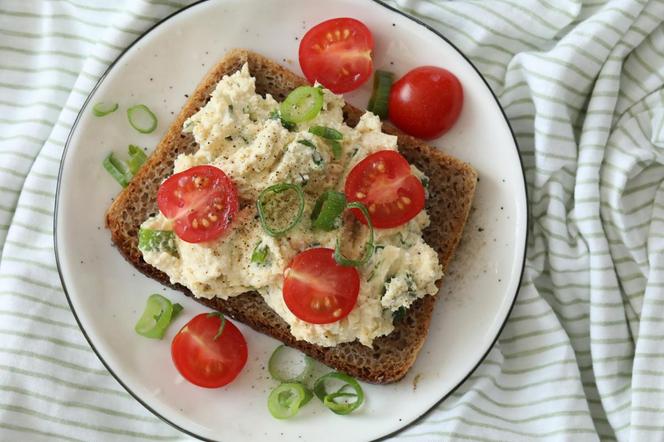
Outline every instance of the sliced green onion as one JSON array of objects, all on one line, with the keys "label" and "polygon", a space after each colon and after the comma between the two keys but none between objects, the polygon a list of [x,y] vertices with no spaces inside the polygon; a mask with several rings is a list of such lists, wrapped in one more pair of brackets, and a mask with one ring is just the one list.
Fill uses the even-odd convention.
[{"label": "sliced green onion", "polygon": [[119,107],[118,103],[109,103],[99,102],[94,105],[92,109],[94,115],[98,117],[102,117],[111,113],[115,112]]},{"label": "sliced green onion", "polygon": [[331,146],[334,159],[337,160],[341,157],[342,151],[342,147],[340,142],[336,140],[329,140]]},{"label": "sliced green onion", "polygon": [[400,306],[397,310],[393,311],[392,315],[395,322],[401,321],[405,316],[407,312],[407,310],[404,306]]},{"label": "sliced green onion", "polygon": [[359,202],[352,202],[347,205],[345,209],[358,209],[364,216],[367,222],[370,232],[369,238],[366,244],[363,256],[359,259],[356,260],[347,258],[341,253],[341,245],[339,239],[337,238],[334,256],[335,261],[341,265],[358,267],[364,265],[370,259],[374,252],[374,229],[368,212],[365,206]]},{"label": "sliced green onion", "polygon": [[285,367],[292,364],[293,361],[284,361],[285,357],[287,359],[287,353],[293,353],[297,351],[288,347],[285,345],[280,345],[275,349],[270,358],[268,364],[268,370],[271,376],[276,380],[282,382],[303,382],[308,378],[312,371],[313,367],[313,360],[308,356],[300,353],[303,357],[303,362],[304,366],[299,373],[292,375],[288,375],[286,372]]},{"label": "sliced green onion", "polygon": [[[336,414],[345,415],[350,413],[359,407],[364,402],[364,394],[362,389],[358,382],[353,378],[343,373],[335,372],[331,372],[319,378],[314,385],[314,394],[322,401],[324,405]],[[337,380],[344,383],[341,387],[334,392],[328,394],[325,383],[331,380]],[[341,398],[352,398],[357,398],[353,402],[337,402],[336,399]],[[348,388],[352,388],[353,392],[344,391]]]},{"label": "sliced green onion", "polygon": [[309,140],[305,139],[301,139],[297,141],[299,143],[312,148],[312,149],[316,149],[316,147],[314,143]]},{"label": "sliced green onion", "polygon": [[161,339],[175,315],[182,311],[182,306],[178,304],[173,305],[168,299],[158,294],[153,294],[148,299],[146,307],[142,315],[135,326],[135,331],[139,334],[145,337],[155,339]]},{"label": "sliced green onion", "polygon": [[268,118],[274,120],[279,120],[282,126],[288,130],[290,131],[294,129],[296,125],[293,123],[289,122],[283,118],[282,118],[280,113],[279,110],[275,109],[269,114]]},{"label": "sliced green onion", "polygon": [[323,94],[320,89],[309,86],[300,86],[291,92],[280,105],[280,113],[282,118],[291,123],[301,123],[315,118],[320,112],[323,106]]},{"label": "sliced green onion", "polygon": [[328,140],[343,140],[343,134],[337,130],[329,127],[321,126],[312,126],[309,130],[309,132],[315,135],[319,136]]},{"label": "sliced green onion", "polygon": [[377,70],[374,75],[373,89],[371,98],[366,109],[383,119],[387,118],[388,114],[388,104],[390,91],[394,80],[394,74],[387,71]]},{"label": "sliced green onion", "polygon": [[338,227],[338,223],[339,217],[345,209],[346,205],[346,198],[343,193],[332,190],[328,190],[319,196],[315,204],[311,215],[312,225],[314,229],[318,229],[326,231],[330,231]]},{"label": "sliced green onion", "polygon": [[268,398],[268,409],[274,418],[281,419],[286,419],[295,416],[301,407],[305,405],[312,398],[312,394],[308,389],[298,382],[289,382],[287,383],[282,383],[271,392]]},{"label": "sliced green onion", "polygon": [[[268,187],[259,194],[257,201],[257,207],[260,223],[263,228],[270,236],[277,237],[284,234],[296,226],[299,222],[302,216],[304,209],[304,194],[300,185],[288,183],[280,183]],[[264,201],[268,194],[272,193],[277,194],[293,189],[297,193],[298,199],[298,209],[296,215],[289,225],[282,229],[275,229],[269,226],[266,219],[264,205]]]},{"label": "sliced green onion", "polygon": [[138,238],[139,238],[138,247],[141,251],[155,251],[168,253],[176,257],[179,256],[175,240],[175,234],[171,231],[140,228]]},{"label": "sliced green onion", "polygon": [[261,243],[259,243],[254,249],[251,256],[251,262],[261,264],[265,263],[267,257],[269,252],[268,246]]},{"label": "sliced green onion", "polygon": [[143,150],[138,146],[129,144],[128,151],[130,158],[128,162],[128,167],[132,174],[136,174],[145,161],[146,161],[147,157]]},{"label": "sliced green onion", "polygon": [[174,304],[173,305],[173,311],[171,316],[171,320],[175,320],[175,319],[183,309],[183,307],[178,303]]},{"label": "sliced green onion", "polygon": [[302,139],[298,140],[298,144],[299,143],[309,147],[313,149],[312,158],[314,164],[319,165],[323,162],[323,158],[322,157],[316,148],[315,144],[309,140],[305,139]]},{"label": "sliced green onion", "polygon": [[338,160],[341,156],[342,152],[342,147],[339,141],[343,139],[343,134],[337,130],[329,127],[321,126],[312,126],[309,130],[309,132],[322,138],[328,140],[331,146],[332,151],[334,159]]},{"label": "sliced green onion", "polygon": [[153,132],[157,126],[157,117],[146,105],[140,104],[127,109],[127,115],[130,125],[139,132],[146,134]]},{"label": "sliced green onion", "polygon": [[127,166],[121,161],[116,158],[112,152],[108,155],[107,155],[103,161],[103,166],[106,170],[122,187],[126,187],[131,179],[132,175]]}]

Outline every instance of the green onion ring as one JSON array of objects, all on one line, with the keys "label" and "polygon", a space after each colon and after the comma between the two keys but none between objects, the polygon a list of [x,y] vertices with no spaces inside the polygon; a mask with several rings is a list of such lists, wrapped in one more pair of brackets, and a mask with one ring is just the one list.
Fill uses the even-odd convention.
[{"label": "green onion ring", "polygon": [[106,171],[123,187],[127,187],[132,177],[132,175],[123,161],[119,160],[115,157],[114,153],[110,152],[104,159],[102,163]]},{"label": "green onion ring", "polygon": [[128,147],[129,158],[128,165],[129,169],[134,176],[143,164],[146,161],[147,157],[144,151],[138,146],[130,144]]},{"label": "green onion ring", "polygon": [[259,242],[256,246],[253,251],[250,259],[252,263],[262,264],[265,263],[267,257],[269,253],[269,247],[261,242]]},{"label": "green onion ring", "polygon": [[370,230],[370,235],[365,248],[364,253],[361,259],[357,260],[350,259],[343,256],[339,239],[337,237],[334,255],[335,261],[341,265],[358,267],[364,265],[370,259],[374,252],[374,229],[367,209],[361,202],[352,202],[346,205],[346,209],[357,209],[361,211],[367,221],[367,224]]},{"label": "green onion ring", "polygon": [[178,304],[173,305],[170,300],[158,294],[153,294],[148,298],[145,310],[137,322],[134,328],[138,334],[151,339],[161,339],[169,325],[177,314],[182,310],[182,306]]},{"label": "green onion ring", "polygon": [[268,370],[271,376],[276,380],[282,382],[303,382],[311,374],[313,367],[313,361],[308,355],[303,355],[304,367],[300,373],[293,377],[289,378],[280,371],[279,359],[288,348],[286,345],[279,345],[274,351],[270,357],[268,364]]},{"label": "green onion ring", "polygon": [[[341,415],[345,415],[350,413],[361,406],[364,400],[364,393],[358,382],[353,378],[346,374],[338,372],[331,372],[317,379],[314,385],[314,394],[322,401],[325,406],[335,413]],[[346,383],[336,391],[332,393],[328,393],[326,389],[325,382],[333,378]],[[349,403],[338,403],[334,400],[340,397],[356,397],[356,401]],[[353,388],[354,393],[344,392],[343,390],[347,387]]]},{"label": "green onion ring", "polygon": [[116,111],[119,107],[118,103],[110,103],[98,102],[93,106],[92,110],[93,114],[97,117],[102,117],[107,115]]},{"label": "green onion ring", "polygon": [[157,128],[157,119],[155,114],[144,104],[139,104],[127,109],[127,115],[130,125],[139,132],[146,134],[152,133]]},{"label": "green onion ring", "polygon": [[283,119],[291,123],[300,123],[311,120],[319,114],[324,104],[323,94],[320,89],[309,86],[300,86],[289,93],[285,100],[280,104],[280,114]]},{"label": "green onion ring", "polygon": [[309,132],[322,138],[330,140],[339,140],[343,139],[343,134],[337,130],[329,127],[321,126],[316,125],[309,128]]},{"label": "green onion ring", "polygon": [[[304,194],[300,185],[289,183],[278,183],[264,189],[259,195],[257,201],[257,209],[261,225],[266,232],[271,236],[276,237],[281,236],[296,226],[302,217],[304,209]],[[277,194],[291,189],[296,191],[299,200],[297,213],[293,221],[286,227],[279,230],[273,229],[266,223],[263,203],[264,199],[268,193],[273,193]]]},{"label": "green onion ring", "polygon": [[313,395],[305,386],[298,382],[290,382],[286,383],[282,383],[271,392],[268,398],[268,409],[273,417],[280,419],[287,419],[296,415],[300,408],[310,401]]},{"label": "green onion ring", "polygon": [[387,118],[388,114],[388,105],[390,92],[394,79],[394,74],[388,71],[376,70],[374,76],[372,95],[366,109],[383,119]]},{"label": "green onion ring", "polygon": [[165,252],[173,256],[178,257],[179,255],[175,240],[175,235],[173,231],[149,229],[140,227],[138,237],[138,248],[142,251],[152,251]]},{"label": "green onion ring", "polygon": [[315,204],[311,214],[312,226],[315,229],[320,229],[326,231],[330,231],[336,228],[335,223],[338,218],[343,212],[346,206],[346,198],[344,193],[339,192],[332,190],[328,190],[319,196]]}]

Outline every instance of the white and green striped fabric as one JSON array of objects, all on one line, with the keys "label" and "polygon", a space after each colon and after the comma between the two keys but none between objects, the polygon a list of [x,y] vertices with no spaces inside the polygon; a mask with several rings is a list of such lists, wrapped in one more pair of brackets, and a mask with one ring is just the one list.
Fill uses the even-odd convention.
[{"label": "white and green striped fabric", "polygon": [[[664,440],[664,136],[664,0],[498,0],[492,1],[394,0],[390,3],[436,27],[472,59],[497,93],[517,135],[526,171],[532,215],[525,276],[516,306],[499,340],[482,365],[461,388],[422,421],[395,438],[405,440]],[[62,290],[54,263],[52,225],[56,178],[65,139],[84,98],[116,55],[154,23],[186,3],[173,0],[127,0],[114,2],[77,0],[3,0],[0,4],[0,420],[0,440],[178,440],[187,438],[140,407],[110,376],[92,352],[75,323]]]}]

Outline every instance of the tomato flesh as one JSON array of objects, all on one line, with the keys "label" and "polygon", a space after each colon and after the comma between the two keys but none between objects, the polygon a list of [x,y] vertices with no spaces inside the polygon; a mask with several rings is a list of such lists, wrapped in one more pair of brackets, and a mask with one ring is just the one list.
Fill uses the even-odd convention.
[{"label": "tomato flesh", "polygon": [[288,308],[298,318],[309,323],[322,324],[337,322],[347,316],[355,305],[358,297],[360,284],[359,274],[355,267],[339,265],[334,258],[334,250],[327,248],[313,248],[302,252],[295,256],[284,272],[283,298]]},{"label": "tomato flesh", "polygon": [[175,234],[184,241],[192,243],[211,241],[220,237],[229,227],[233,218],[238,210],[238,198],[235,186],[223,171],[213,166],[203,164],[173,175],[163,182],[158,191],[157,198],[159,208],[165,217],[173,221]]},{"label": "tomato flesh", "polygon": [[[412,174],[407,160],[396,151],[386,150],[371,154],[357,164],[351,171],[346,179],[345,192],[348,201],[359,201],[367,207],[374,228],[392,228],[404,224],[413,218],[424,208],[425,200],[425,193],[421,181]],[[362,223],[366,224],[366,220],[359,210],[353,208],[353,213]]]},{"label": "tomato flesh", "polygon": [[302,71],[311,84],[317,81],[334,93],[343,93],[356,89],[361,85],[371,76],[373,65],[371,54],[374,47],[373,37],[369,29],[360,21],[350,18],[335,18],[321,23],[315,26],[306,33],[302,39],[299,48],[299,60]]},{"label": "tomato flesh", "polygon": [[462,110],[464,98],[462,85],[456,76],[447,70],[432,66],[423,66],[411,70],[394,84],[390,93],[389,102],[389,117],[396,126],[408,134],[425,139],[437,138],[446,132],[455,124]]},{"label": "tomato flesh", "polygon": [[216,313],[204,313],[196,316],[181,329],[172,341],[171,353],[174,364],[182,376],[190,382],[196,385],[207,388],[216,388],[226,385],[235,379],[245,365],[248,355],[246,341],[237,327],[226,318],[222,333],[217,336],[222,322],[221,315]]}]

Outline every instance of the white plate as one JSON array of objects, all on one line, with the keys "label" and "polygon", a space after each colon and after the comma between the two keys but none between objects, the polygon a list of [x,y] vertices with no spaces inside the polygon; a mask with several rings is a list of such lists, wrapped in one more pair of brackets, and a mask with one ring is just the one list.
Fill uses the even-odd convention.
[{"label": "white plate", "polygon": [[[55,226],[58,267],[70,304],[89,342],[112,374],[146,407],[181,430],[202,438],[232,440],[280,438],[286,440],[368,440],[395,432],[418,418],[452,391],[472,372],[493,344],[511,310],[522,272],[526,239],[527,211],[524,179],[515,141],[501,108],[480,75],[461,53],[429,28],[374,1],[336,0],[254,1],[228,0],[198,3],[173,15],[138,40],[111,66],[83,108],[69,138],[60,172]],[[450,69],[461,79],[466,93],[462,116],[451,132],[432,143],[470,163],[478,170],[481,179],[464,239],[442,288],[428,339],[414,367],[402,382],[386,386],[364,385],[367,401],[360,411],[344,418],[333,414],[315,402],[303,409],[297,418],[287,421],[273,420],[266,407],[267,394],[275,385],[265,370],[266,360],[278,342],[242,326],[251,353],[248,362],[240,377],[227,388],[212,390],[198,388],[181,379],[171,362],[169,347],[174,333],[195,314],[205,310],[199,304],[139,274],[113,248],[103,222],[104,211],[120,188],[101,167],[102,159],[111,149],[121,153],[129,143],[154,147],[189,94],[210,67],[231,48],[242,47],[257,51],[300,73],[297,58],[299,39],[310,26],[326,19],[349,15],[365,22],[375,35],[375,67],[394,71],[398,76],[419,65],[434,64]],[[183,304],[186,312],[171,326],[164,341],[145,340],[134,333],[133,326],[144,307],[147,295],[158,291]],[[128,126],[124,109],[136,103],[145,103],[158,114],[159,127],[152,135],[141,135]],[[102,119],[91,116],[91,102],[118,100],[122,109]],[[367,83],[360,91],[345,96],[352,103],[364,108],[371,88]]]}]

